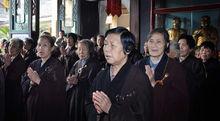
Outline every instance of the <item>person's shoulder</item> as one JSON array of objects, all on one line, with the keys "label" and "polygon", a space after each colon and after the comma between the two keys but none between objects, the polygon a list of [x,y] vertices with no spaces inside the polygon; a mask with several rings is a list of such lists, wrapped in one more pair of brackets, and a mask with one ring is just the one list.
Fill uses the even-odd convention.
[{"label": "person's shoulder", "polygon": [[39,59],[37,59],[32,62],[31,62],[29,66],[33,68],[38,67],[36,66],[40,65],[41,61],[40,57]]},{"label": "person's shoulder", "polygon": [[182,68],[182,65],[175,59],[168,57],[168,67],[173,67],[174,68],[179,67],[177,68]]},{"label": "person's shoulder", "polygon": [[54,67],[55,68],[64,68],[64,67],[61,61],[57,58],[51,57],[50,60],[51,58],[50,63],[50,65]]},{"label": "person's shoulder", "polygon": [[192,61],[198,63],[202,63],[202,60],[195,57],[196,56],[191,55],[190,57]]},{"label": "person's shoulder", "polygon": [[108,71],[109,67],[105,68],[101,68],[99,72],[97,74],[94,80],[97,80],[94,82],[99,82],[100,81],[107,76],[108,76]]},{"label": "person's shoulder", "polygon": [[146,74],[138,67],[140,66],[132,65],[130,67],[129,75],[131,75],[135,77],[136,78],[141,78],[146,76]]},{"label": "person's shoulder", "polygon": [[141,65],[145,63],[147,61],[148,57],[148,56],[145,57],[139,60],[134,64],[136,65]]}]

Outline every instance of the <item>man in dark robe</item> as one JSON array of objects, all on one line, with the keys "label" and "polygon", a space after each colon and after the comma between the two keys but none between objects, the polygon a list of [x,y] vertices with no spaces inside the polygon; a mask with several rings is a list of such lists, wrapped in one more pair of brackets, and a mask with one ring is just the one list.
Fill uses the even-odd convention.
[{"label": "man in dark robe", "polygon": [[179,58],[177,58],[177,60],[184,68],[186,72],[186,77],[189,95],[189,121],[200,121],[201,119],[201,99],[200,97],[202,89],[201,88],[202,83],[204,83],[206,76],[206,74],[204,66],[201,60],[196,58],[194,55],[192,55],[193,48],[195,47],[195,41],[192,36],[188,35],[181,35],[178,41],[178,43],[180,51]]}]

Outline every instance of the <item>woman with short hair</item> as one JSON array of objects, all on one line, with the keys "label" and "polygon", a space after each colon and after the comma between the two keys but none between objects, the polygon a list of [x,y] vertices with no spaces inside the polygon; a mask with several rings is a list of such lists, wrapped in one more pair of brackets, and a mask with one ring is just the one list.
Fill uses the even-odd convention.
[{"label": "woman with short hair", "polygon": [[58,59],[55,58],[51,56],[52,51],[54,46],[54,42],[53,38],[47,35],[43,35],[39,37],[36,49],[37,50],[37,54],[40,58],[41,59],[36,60],[30,64],[30,66],[27,70],[27,74],[30,80],[30,86],[29,93],[27,99],[27,121],[65,121],[66,115],[65,93],[65,77],[64,68]]},{"label": "woman with short hair", "polygon": [[157,28],[150,32],[146,41],[147,41],[148,50],[149,52],[149,56],[141,60],[136,64],[149,78],[151,85],[153,88],[153,120],[151,121],[187,121],[188,119],[188,93],[186,83],[186,78],[185,73],[183,69],[179,63],[173,59],[168,57],[166,53],[167,50],[169,45],[169,37],[168,33],[165,29],[161,28]]},{"label": "woman with short hair", "polygon": [[97,60],[93,58],[94,50],[94,44],[89,40],[84,39],[78,42],[78,47],[76,51],[78,55],[79,59],[72,67],[69,74],[68,73],[67,81],[68,85],[67,86],[67,92],[68,112],[68,120],[66,121],[87,121],[86,116],[85,104],[86,104],[88,98],[88,94],[93,80],[100,69],[100,66]]},{"label": "woman with short hair", "polygon": [[129,61],[129,55],[133,50],[135,45],[135,41],[132,33],[126,29],[122,27],[118,27],[109,30],[106,32],[106,36],[103,49],[104,50],[104,54],[108,64],[106,68],[100,71],[96,78],[94,80],[91,91],[90,96],[90,100],[87,105],[89,121],[98,121],[96,120],[103,121],[151,121],[151,101],[152,101],[150,84],[146,76],[137,68]]}]

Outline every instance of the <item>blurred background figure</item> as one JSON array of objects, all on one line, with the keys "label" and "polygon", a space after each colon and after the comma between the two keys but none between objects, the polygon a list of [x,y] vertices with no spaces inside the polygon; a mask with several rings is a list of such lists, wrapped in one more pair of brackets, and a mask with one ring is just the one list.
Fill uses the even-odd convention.
[{"label": "blurred background figure", "polygon": [[94,56],[97,56],[98,61],[99,61],[101,66],[103,67],[105,65],[106,61],[103,50],[105,37],[102,35],[97,35],[96,39],[97,37],[97,46],[95,47],[96,55]]},{"label": "blurred background figure", "polygon": [[180,53],[180,49],[178,43],[173,43],[169,45],[169,49],[168,53],[167,53],[169,57],[175,59],[173,58],[178,58]]},{"label": "blurred background figure", "polygon": [[5,52],[5,48],[4,50],[5,46],[5,45],[7,41],[6,39],[1,39],[0,44],[0,54],[4,54]]},{"label": "blurred background figure", "polygon": [[94,43],[95,47],[97,46],[97,40],[95,36],[93,36],[89,39]]},{"label": "blurred background figure", "polygon": [[63,45],[62,44],[66,43],[65,42],[65,34],[64,30],[60,30],[59,33],[59,35],[57,39],[56,40],[55,45],[59,47]]},{"label": "blurred background figure", "polygon": [[27,67],[28,67],[30,63],[37,59],[37,57],[36,53],[34,40],[31,38],[25,38],[24,40],[23,53],[23,57],[25,61]]},{"label": "blurred background figure", "polygon": [[61,54],[59,58],[59,59],[64,66],[66,71],[67,76],[69,72],[72,67],[77,60],[79,59],[76,53],[77,47],[76,49],[77,39],[77,35],[73,33],[68,33],[66,39],[66,44],[68,45],[64,46],[66,45],[61,45],[59,48]]},{"label": "blurred background figure", "polygon": [[196,46],[194,49],[194,56],[199,59],[200,59],[200,46]]}]

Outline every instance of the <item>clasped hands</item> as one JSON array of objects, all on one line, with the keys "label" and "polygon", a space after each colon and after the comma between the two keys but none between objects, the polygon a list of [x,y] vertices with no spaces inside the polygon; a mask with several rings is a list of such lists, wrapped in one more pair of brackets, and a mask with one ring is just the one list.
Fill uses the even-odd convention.
[{"label": "clasped hands", "polygon": [[152,86],[153,88],[156,84],[156,82],[154,78],[154,71],[149,65],[145,65],[145,69],[146,71],[145,72],[147,75],[149,79]]},{"label": "clasped hands", "polygon": [[110,110],[112,104],[109,98],[104,92],[100,91],[96,91],[94,92],[93,93],[92,100],[94,104],[95,108],[98,113],[99,114],[104,113],[102,112],[109,113],[109,109]]},{"label": "clasped hands", "polygon": [[66,82],[70,85],[76,85],[78,82],[77,75],[69,75],[66,80],[68,81]]},{"label": "clasped hands", "polygon": [[27,69],[27,74],[31,81],[30,83],[33,84],[38,84],[38,86],[41,80],[38,73],[35,71],[30,67]]}]

